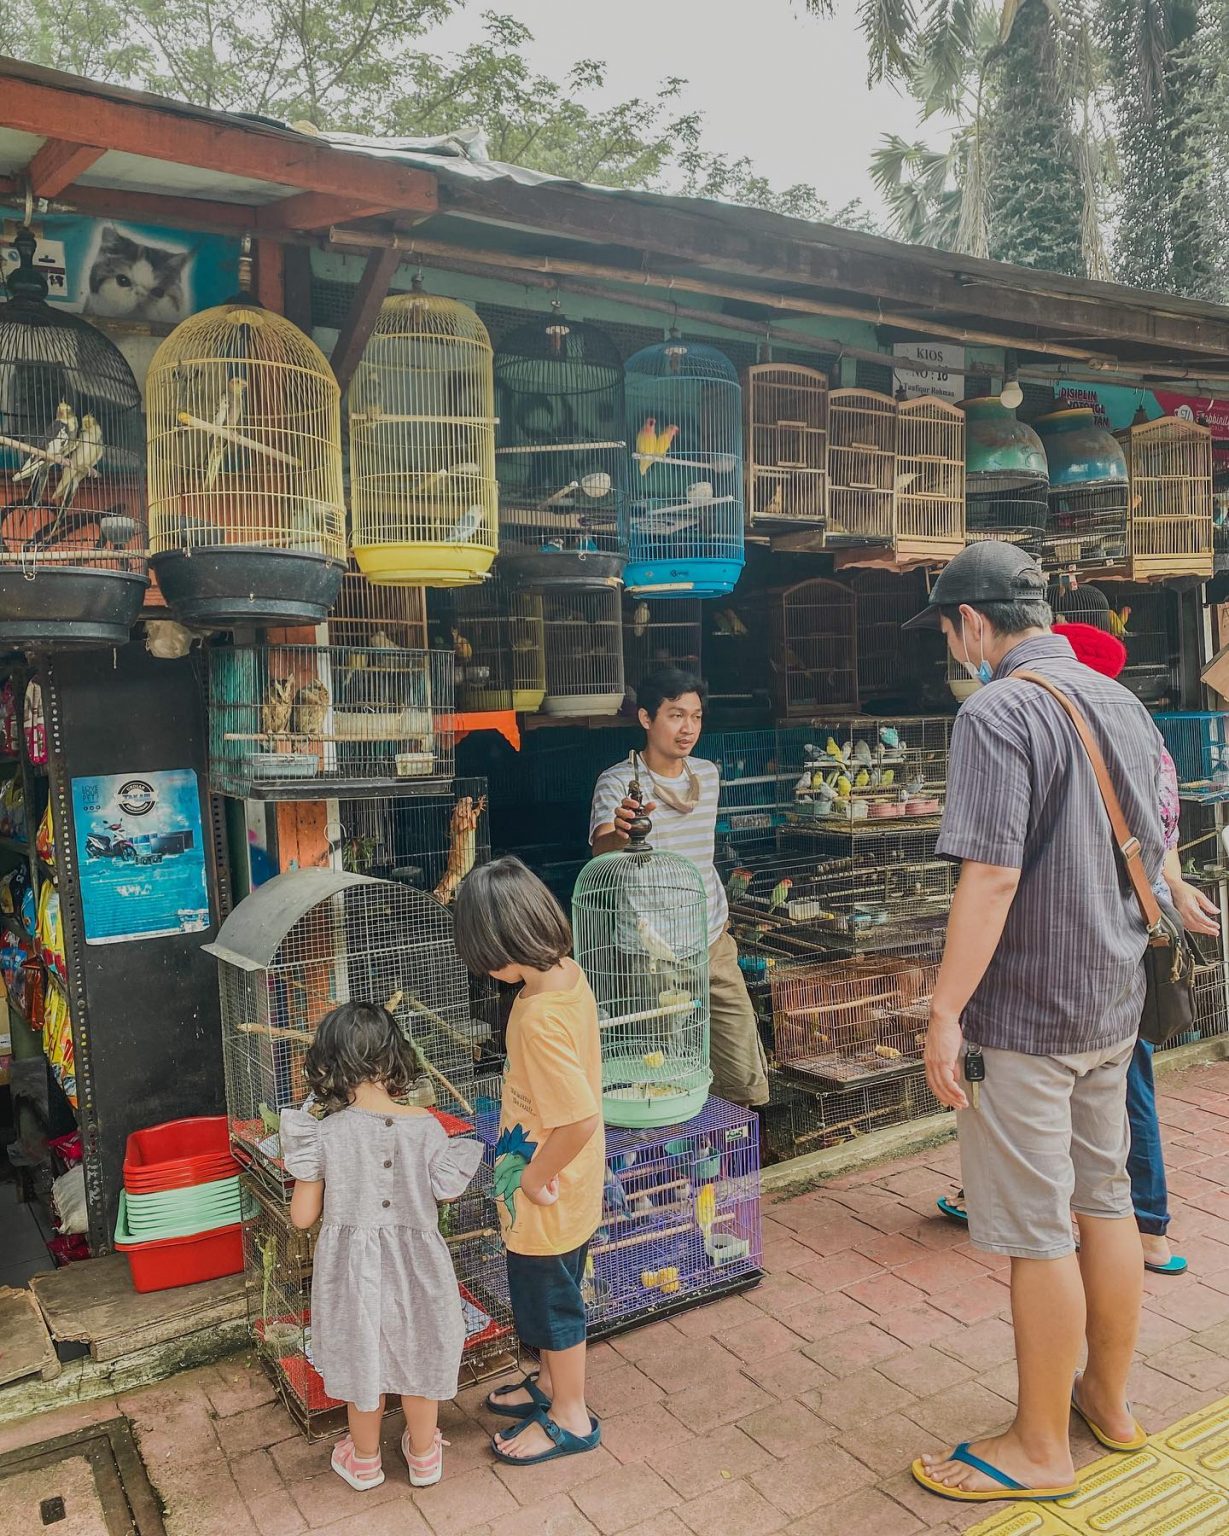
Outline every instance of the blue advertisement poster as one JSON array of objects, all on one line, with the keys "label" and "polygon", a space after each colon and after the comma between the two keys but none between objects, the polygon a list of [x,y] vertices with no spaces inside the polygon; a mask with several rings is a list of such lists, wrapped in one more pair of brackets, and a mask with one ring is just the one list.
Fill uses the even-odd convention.
[{"label": "blue advertisement poster", "polygon": [[109,944],[208,929],[210,915],[197,775],[189,769],[76,778],[71,783],[86,944]]}]

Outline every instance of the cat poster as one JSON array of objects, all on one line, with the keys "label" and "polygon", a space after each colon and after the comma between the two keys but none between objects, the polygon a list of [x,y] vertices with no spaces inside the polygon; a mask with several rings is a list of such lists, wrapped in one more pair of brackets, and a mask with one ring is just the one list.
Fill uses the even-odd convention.
[{"label": "cat poster", "polygon": [[[225,236],[179,231],[130,222],[51,214],[38,221],[39,240],[34,263],[48,276],[48,302],[80,313],[106,326],[138,325],[169,329],[194,312],[225,302],[237,292],[239,241]],[[10,243],[0,244],[0,274],[16,266],[17,255]]]}]

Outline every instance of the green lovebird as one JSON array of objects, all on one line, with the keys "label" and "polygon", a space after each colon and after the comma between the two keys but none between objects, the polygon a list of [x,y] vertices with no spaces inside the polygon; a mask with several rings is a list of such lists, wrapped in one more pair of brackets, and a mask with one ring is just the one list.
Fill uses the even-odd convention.
[{"label": "green lovebird", "polygon": [[727,885],[727,896],[731,905],[738,903],[746,893],[754,877],[753,871],[741,867],[733,870],[729,877]]},{"label": "green lovebird", "polygon": [[770,905],[770,910],[775,913],[778,909],[785,906],[793,882],[791,878],[785,877],[775,885],[771,894]]}]

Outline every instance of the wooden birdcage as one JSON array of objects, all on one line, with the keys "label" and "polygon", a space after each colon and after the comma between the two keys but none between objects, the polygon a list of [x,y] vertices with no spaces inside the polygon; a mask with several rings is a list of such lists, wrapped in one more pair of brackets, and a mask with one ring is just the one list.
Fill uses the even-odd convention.
[{"label": "wooden birdcage", "polygon": [[630,697],[634,700],[635,690],[641,679],[656,668],[668,665],[699,675],[701,666],[702,615],[700,601],[647,599],[626,594],[623,603],[623,647],[625,679]]},{"label": "wooden birdcage", "polygon": [[1129,428],[1118,436],[1125,450],[1130,487],[1130,514],[1128,530],[1131,575],[1137,582],[1178,575],[1208,577],[1213,574],[1213,513],[1211,428],[1174,417],[1164,417]]},{"label": "wooden birdcage", "polygon": [[542,594],[546,691],[541,710],[550,716],[597,716],[618,714],[625,697],[620,596],[615,589],[548,591]]},{"label": "wooden birdcage", "polygon": [[1044,560],[1048,567],[1071,573],[1095,572],[1127,574],[1129,567],[1129,486],[1125,454],[1113,434],[1098,425],[1092,408],[1061,409],[1036,419],[1035,426],[1046,450],[1049,473],[1049,519],[1044,542]]},{"label": "wooden birdcage", "polygon": [[775,594],[772,606],[774,644],[771,664],[777,714],[784,716],[810,716],[823,709],[857,708],[856,600],[849,587],[825,578],[813,578],[795,584]]},{"label": "wooden birdcage", "polygon": [[897,405],[892,397],[861,388],[842,388],[831,391],[828,398],[828,513],[826,542],[830,544],[888,544],[892,543],[897,451]]},{"label": "wooden birdcage", "polygon": [[489,570],[497,547],[498,504],[494,452],[495,417],[491,343],[485,327],[473,310],[456,301],[424,293],[417,278],[412,292],[385,300],[348,391],[352,540],[356,562],[372,582],[395,585],[456,586],[481,581]]},{"label": "wooden birdcage", "polygon": [[622,358],[611,339],[597,327],[565,319],[556,303],[550,315],[533,319],[504,337],[494,357],[494,376],[498,419],[496,461],[501,506],[500,553],[506,576],[520,586],[604,586],[620,582],[627,559],[627,452]]},{"label": "wooden birdcage", "polygon": [[897,412],[894,551],[899,560],[945,561],[958,554],[965,544],[965,425],[963,413],[956,406],[936,397],[922,397],[898,402]]},{"label": "wooden birdcage", "polygon": [[0,646],[123,645],[140,610],[147,582],[143,429],[139,388],[121,352],[99,331],[78,316],[48,306],[46,279],[34,266],[35,236],[24,227],[15,240],[20,265],[7,276],[8,302],[0,304]]},{"label": "wooden birdcage", "polygon": [[635,433],[629,473],[631,505],[627,586],[634,594],[664,597],[714,597],[732,592],[744,565],[743,464],[741,393],[735,369],[723,353],[711,346],[686,341],[674,331],[668,340],[637,351],[626,363],[626,402],[629,435]]},{"label": "wooden birdcage", "polygon": [[452,603],[451,637],[456,661],[458,701],[462,711],[510,710],[531,713],[541,709],[546,688],[545,645],[542,597],[535,592],[515,589],[505,578],[502,556],[495,577],[478,587],[457,590]]},{"label": "wooden birdcage", "polygon": [[824,372],[799,365],[770,362],[752,366],[745,374],[744,393],[747,452],[747,515],[750,526],[822,526],[827,514],[828,412],[829,380]]},{"label": "wooden birdcage", "polygon": [[361,647],[391,644],[399,649],[418,650],[427,648],[427,627],[424,588],[377,586],[368,581],[352,557],[344,575],[336,606],[329,618],[329,638],[336,643]]},{"label": "wooden birdcage", "polygon": [[995,540],[1017,544],[1034,558],[1039,557],[1048,521],[1048,465],[1042,440],[1031,427],[1017,419],[1013,409],[1004,406],[998,396],[987,396],[960,402],[966,417],[966,541]]},{"label": "wooden birdcage", "polygon": [[260,623],[321,623],[337,598],[346,558],[339,387],[321,350],[289,321],[245,299],[200,312],[181,323],[156,350],[147,375],[148,463],[152,563],[169,606],[182,621],[211,628]]}]

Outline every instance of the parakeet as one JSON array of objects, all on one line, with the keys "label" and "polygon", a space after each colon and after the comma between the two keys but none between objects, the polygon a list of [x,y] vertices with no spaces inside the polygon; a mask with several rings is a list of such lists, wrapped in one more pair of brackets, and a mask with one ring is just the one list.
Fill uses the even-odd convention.
[{"label": "parakeet", "polygon": [[809,771],[805,771],[796,782],[794,786],[794,795],[808,794],[813,787],[814,779],[819,776],[822,780],[822,775],[814,775]]},{"label": "parakeet", "polygon": [[727,883],[727,897],[731,905],[738,903],[746,893],[754,878],[753,871],[742,867],[733,869]]},{"label": "parakeet", "polygon": [[295,684],[292,678],[270,678],[261,709],[261,719],[262,729],[266,736],[274,737],[286,734],[289,730],[295,694]]},{"label": "parakeet", "polygon": [[1129,605],[1125,605],[1119,610],[1109,609],[1107,614],[1112,634],[1117,638],[1121,639],[1130,635],[1128,626],[1132,610]]},{"label": "parakeet", "polygon": [[323,734],[330,703],[329,689],[321,680],[313,679],[300,687],[296,696],[293,709],[293,729],[295,734],[310,737],[317,737]]},{"label": "parakeet", "polygon": [[694,1204],[696,1224],[707,1237],[716,1217],[716,1201],[714,1185],[710,1183],[704,1185],[696,1192]]},{"label": "parakeet", "polygon": [[852,788],[852,784],[848,777],[842,774],[836,780],[835,788],[838,796],[843,799],[850,795]]},{"label": "parakeet", "polygon": [[641,600],[636,606],[632,615],[632,629],[634,637],[638,639],[643,637],[647,630],[650,619],[650,610],[647,602]]},{"label": "parakeet", "polygon": [[45,445],[46,459],[30,455],[13,477],[14,483],[31,480],[31,488],[26,499],[28,505],[40,505],[52,467],[61,465],[76,441],[78,430],[78,420],[70,404],[62,400],[57,407],[54,425],[49,434]]},{"label": "parakeet", "polygon": [[898,749],[901,743],[899,733],[895,727],[887,726],[881,726],[878,731],[879,741],[886,749],[893,750]]},{"label": "parakeet", "polygon": [[736,637],[745,637],[749,633],[748,628],[736,611],[731,608],[725,611],[725,616],[730,628],[730,633]]},{"label": "parakeet", "polygon": [[770,912],[775,914],[777,910],[785,906],[793,883],[791,877],[784,877],[774,886],[770,899]]},{"label": "parakeet", "polygon": [[102,456],[104,446],[101,426],[90,413],[84,413],[81,418],[79,432],[75,441],[70,444],[64,455],[64,469],[52,499],[64,507],[70,506],[78,486]]},{"label": "parakeet", "polygon": [[854,745],[852,755],[852,762],[859,766],[869,767],[873,760],[871,749],[867,742],[863,739],[859,739]]},{"label": "parakeet", "polygon": [[484,526],[486,514],[481,504],[473,504],[457,519],[444,541],[449,544],[457,544],[469,542]]},{"label": "parakeet", "polygon": [[890,768],[882,771],[879,781],[879,786],[883,788],[890,788],[894,781],[894,769]]},{"label": "parakeet", "polygon": [[845,762],[843,754],[834,737],[830,735],[827,739],[824,750],[828,757],[838,762]]},{"label": "parakeet", "polygon": [[860,789],[867,787],[870,783],[870,772],[864,767],[859,769],[853,781],[853,788]]},{"label": "parakeet", "polygon": [[[242,377],[234,376],[227,380],[225,390],[215,412],[214,419],[215,426],[232,429],[238,426],[244,412],[246,389],[246,382]],[[204,483],[206,489],[212,488],[221,469],[229,444],[221,432],[210,434],[210,444],[205,472]]]},{"label": "parakeet", "polygon": [[759,514],[762,517],[779,517],[784,511],[784,489],[783,484],[779,481],[768,503],[763,507]]}]

